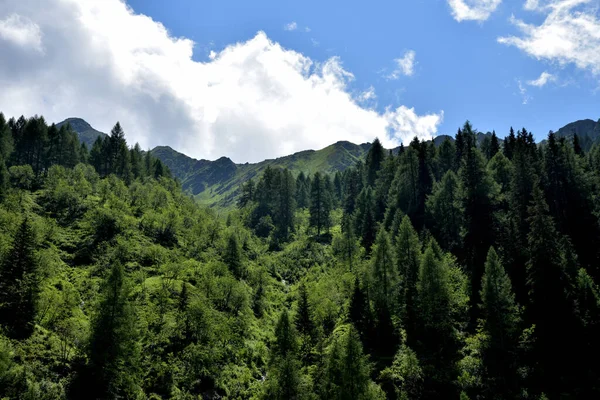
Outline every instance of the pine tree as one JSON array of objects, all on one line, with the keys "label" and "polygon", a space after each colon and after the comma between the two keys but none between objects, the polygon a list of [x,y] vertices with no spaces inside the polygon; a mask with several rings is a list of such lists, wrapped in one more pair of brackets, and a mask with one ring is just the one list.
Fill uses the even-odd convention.
[{"label": "pine tree", "polygon": [[456,156],[456,147],[453,141],[447,136],[439,147],[437,153],[437,168],[436,179],[441,179],[444,174],[448,171],[452,170],[453,171],[457,171]]},{"label": "pine tree", "polygon": [[140,372],[139,368],[140,352],[138,340],[138,331],[134,308],[129,299],[129,287],[123,266],[116,262],[111,268],[108,276],[103,284],[101,297],[96,314],[92,322],[89,352],[89,363],[91,380],[84,389],[100,398],[107,398],[134,397],[139,391],[139,382]]},{"label": "pine tree", "polygon": [[463,217],[465,232],[463,239],[464,251],[464,258],[471,276],[472,310],[472,323],[477,319],[477,305],[479,301],[479,294],[484,262],[487,252],[493,241],[493,232],[491,228],[493,224],[493,202],[497,195],[499,189],[487,171],[482,154],[474,146],[465,149],[463,163],[459,172],[460,188],[460,206],[463,211]]},{"label": "pine tree", "polygon": [[312,181],[311,187],[310,208],[309,206],[310,217],[309,222],[310,226],[317,229],[317,236],[320,236],[323,229],[329,229],[330,225],[330,220],[331,202],[329,196],[329,194],[326,189],[324,179],[321,174],[316,172]]},{"label": "pine tree", "polygon": [[372,317],[370,308],[367,297],[361,288],[359,279],[356,276],[353,291],[350,301],[348,316],[349,321],[352,323],[357,330],[365,346],[371,346],[369,341],[372,329]]},{"label": "pine tree", "polygon": [[367,154],[365,165],[366,165],[367,175],[367,185],[374,187],[378,172],[381,168],[383,162],[385,158],[385,151],[378,138],[376,138],[373,143]]},{"label": "pine tree", "polygon": [[483,361],[487,371],[488,387],[489,391],[504,398],[514,398],[517,390],[517,375],[516,354],[519,331],[520,316],[519,309],[515,302],[510,280],[504,269],[498,256],[492,246],[488,253],[485,268],[485,272],[482,279],[481,300],[482,315],[483,319],[482,327],[488,338],[483,353]]},{"label": "pine tree", "polygon": [[535,324],[535,342],[534,355],[537,362],[536,369],[535,385],[538,390],[543,391],[552,396],[567,385],[568,375],[563,369],[563,365],[572,365],[572,354],[563,344],[575,340],[562,327],[574,325],[571,303],[569,299],[572,292],[570,279],[565,268],[565,243],[557,231],[541,189],[536,183],[533,190],[533,199],[529,211],[528,223],[532,226],[528,235],[529,259],[527,263],[527,283],[529,290],[528,320]]},{"label": "pine tree", "polygon": [[245,268],[242,259],[241,250],[238,243],[237,236],[233,233],[228,236],[227,244],[223,258],[224,262],[232,273],[237,279],[242,279],[245,275]]},{"label": "pine tree", "polygon": [[377,229],[374,211],[375,204],[373,197],[373,190],[367,185],[361,192],[356,202],[356,213],[355,220],[357,224],[357,230],[360,236],[361,244],[369,254],[373,244],[375,241]]},{"label": "pine tree", "polygon": [[288,240],[290,232],[292,232],[294,228],[294,215],[296,206],[295,199],[295,181],[291,173],[287,168],[279,173],[280,180],[278,194],[278,200],[276,206],[274,219],[277,230],[277,237],[285,241]]},{"label": "pine tree", "polygon": [[392,320],[392,311],[397,304],[395,296],[398,282],[397,275],[394,270],[394,262],[392,250],[389,238],[387,232],[382,228],[377,235],[376,243],[374,247],[372,259],[372,269],[373,295],[375,316],[377,321],[376,328],[376,332],[377,336],[375,340],[374,346],[380,356],[385,356],[391,352],[393,354],[396,340],[394,328]]},{"label": "pine tree", "polygon": [[441,398],[452,397],[454,390],[451,382],[455,377],[454,369],[457,349],[453,332],[453,325],[449,280],[449,271],[444,261],[437,258],[432,243],[425,250],[421,263],[419,273],[419,279],[417,284],[419,311],[418,315],[419,321],[418,327],[421,331],[415,341],[425,374],[424,386],[427,398]]},{"label": "pine tree", "polygon": [[428,197],[426,205],[428,225],[444,249],[448,251],[453,251],[459,248],[461,243],[461,233],[462,223],[461,216],[462,212],[459,195],[459,183],[458,178],[452,170],[448,170],[440,182],[435,183],[433,193]]},{"label": "pine tree", "polygon": [[300,336],[301,345],[300,352],[301,358],[306,365],[310,362],[311,350],[315,334],[315,328],[312,317],[312,312],[308,297],[308,293],[305,285],[303,282],[299,288],[299,294],[297,310],[294,321],[296,329]]},{"label": "pine tree", "polygon": [[417,234],[412,225],[408,216],[405,216],[399,226],[395,242],[396,268],[402,282],[400,296],[400,301],[403,308],[401,313],[403,325],[407,331],[409,343],[416,339],[416,328],[418,311],[417,296],[417,285],[420,267],[421,249],[421,244]]},{"label": "pine tree", "polygon": [[370,381],[370,367],[363,353],[363,349],[358,334],[352,326],[346,335],[344,345],[345,355],[343,363],[341,395],[340,399],[362,399],[367,392]]},{"label": "pine tree", "polygon": [[306,178],[304,172],[300,172],[300,173],[296,178],[296,199],[297,207],[302,209],[308,207],[310,198],[309,194],[310,192],[309,187],[310,189],[310,180]]},{"label": "pine tree", "polygon": [[299,394],[300,378],[299,374],[300,364],[297,359],[297,338],[294,326],[291,322],[287,310],[284,310],[280,316],[275,329],[275,341],[271,353],[271,359],[269,371],[269,382],[267,390],[267,398],[271,398],[279,400],[292,399],[296,398]]},{"label": "pine tree", "polygon": [[397,275],[394,270],[394,260],[391,245],[388,234],[385,230],[381,229],[377,235],[376,245],[372,257],[373,261],[372,272],[373,270],[374,293],[377,302],[390,305],[392,302],[392,293]]},{"label": "pine tree", "polygon": [[357,256],[359,251],[356,238],[354,232],[354,224],[352,216],[345,213],[342,216],[341,226],[342,236],[342,240],[341,238],[343,256],[349,267],[353,270],[354,261]]},{"label": "pine tree", "polygon": [[504,147],[503,151],[505,156],[509,159],[512,159],[516,140],[514,129],[511,126],[509,134],[506,138],[504,142]]},{"label": "pine tree", "polygon": [[29,337],[33,333],[35,323],[37,300],[39,293],[40,278],[38,268],[38,264],[35,252],[36,248],[34,233],[28,218],[24,218],[14,238],[12,246],[4,260],[0,274],[0,324],[6,328],[11,337],[22,339]]},{"label": "pine tree", "polygon": [[340,337],[336,338],[331,345],[326,358],[325,366],[320,391],[320,399],[342,400],[351,399],[371,399],[369,389],[372,383],[370,379],[370,372],[371,368],[365,355],[357,332],[351,325],[347,331]]},{"label": "pine tree", "polygon": [[297,330],[300,334],[309,336],[313,336],[315,327],[312,318],[312,313],[308,298],[308,293],[306,287],[304,283],[302,283],[299,288],[298,307],[295,318],[295,325]]},{"label": "pine tree", "polygon": [[14,142],[11,130],[9,125],[6,121],[4,116],[0,111],[0,156],[4,161],[9,160],[14,148]]},{"label": "pine tree", "polygon": [[241,185],[241,194],[238,200],[237,204],[238,208],[243,208],[252,202],[254,198],[255,187],[254,180],[250,179]]},{"label": "pine tree", "polygon": [[492,133],[489,151],[488,155],[488,159],[492,159],[500,150],[500,146],[498,138],[494,130]]}]

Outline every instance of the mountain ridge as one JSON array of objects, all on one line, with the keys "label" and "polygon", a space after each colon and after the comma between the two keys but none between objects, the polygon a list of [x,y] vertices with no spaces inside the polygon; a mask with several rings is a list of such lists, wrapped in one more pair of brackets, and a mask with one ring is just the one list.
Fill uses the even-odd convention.
[{"label": "mountain ridge", "polygon": [[[288,168],[295,174],[302,172],[313,175],[317,171],[331,174],[349,168],[365,157],[372,144],[368,143],[357,144],[342,140],[318,150],[308,149],[284,156],[253,163],[236,163],[224,155],[216,160],[196,159],[178,151],[169,146],[158,146],[151,150],[152,154],[163,162],[179,180],[186,191],[202,204],[224,208],[233,208],[241,184],[260,175],[267,167],[278,168]],[[569,123],[556,131],[557,136],[569,138],[577,133],[584,148],[589,148],[595,142],[600,140],[600,119],[596,122],[590,118]],[[79,134],[80,140],[90,147],[97,138],[106,134],[96,130],[82,118],[69,118],[56,125],[59,127],[67,123]],[[446,139],[454,140],[453,136],[442,134],[432,139],[437,147]],[[477,139],[480,144],[493,134],[490,132],[478,132]],[[399,147],[390,150],[394,153],[398,153]]]}]

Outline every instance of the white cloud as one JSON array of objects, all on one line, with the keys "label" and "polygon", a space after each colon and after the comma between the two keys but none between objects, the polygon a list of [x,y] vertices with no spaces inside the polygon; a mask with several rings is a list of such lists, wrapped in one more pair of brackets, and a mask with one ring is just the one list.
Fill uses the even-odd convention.
[{"label": "white cloud", "polygon": [[521,96],[522,100],[522,104],[525,105],[529,103],[529,102],[532,98],[527,92],[527,90],[523,85],[521,81],[522,80],[517,80],[518,87],[520,96]]},{"label": "white cloud", "polygon": [[390,128],[396,136],[403,137],[406,142],[417,136],[421,139],[429,140],[433,138],[437,131],[437,127],[443,120],[444,115],[443,111],[438,114],[432,114],[420,116],[415,113],[414,108],[408,108],[403,105],[394,110],[388,110],[385,115],[390,122]]},{"label": "white cloud", "polygon": [[539,0],[526,0],[526,1],[524,5],[524,9],[532,11],[533,10],[537,10],[539,6]]},{"label": "white cloud", "polygon": [[368,89],[362,92],[357,96],[357,100],[362,103],[366,103],[366,102],[374,100],[377,98],[374,87],[370,86]]},{"label": "white cloud", "polygon": [[29,47],[39,52],[43,52],[42,43],[42,34],[39,26],[29,19],[13,13],[0,20],[0,39],[10,42],[20,47]]},{"label": "white cloud", "polygon": [[573,64],[581,69],[590,71],[596,75],[600,75],[600,20],[597,15],[598,8],[590,4],[592,0],[550,0],[545,6],[538,6],[538,10],[546,12],[546,18],[540,25],[528,24],[513,17],[510,19],[523,33],[519,36],[498,37],[498,42],[517,47],[534,58],[557,63],[562,66],[569,64]]},{"label": "white cloud", "polygon": [[501,4],[502,0],[447,0],[449,5],[451,8],[452,15],[455,20],[459,22],[467,20],[480,21],[486,21],[489,17],[497,8]]},{"label": "white cloud", "polygon": [[298,27],[296,22],[292,21],[284,26],[284,30],[289,31],[293,31],[297,29],[297,27]]},{"label": "white cloud", "polygon": [[304,31],[307,33],[311,32],[311,28],[310,27],[306,27],[305,26]]},{"label": "white cloud", "polygon": [[407,50],[402,58],[395,59],[396,67],[387,77],[389,79],[394,80],[398,79],[401,75],[410,76],[414,75],[414,67],[416,63],[415,59],[416,55],[415,51],[411,50]]},{"label": "white cloud", "polygon": [[390,107],[382,112],[362,106],[351,87],[354,76],[345,70],[337,57],[318,63],[298,52],[284,48],[261,32],[249,40],[234,44],[210,54],[206,63],[192,60],[194,44],[190,39],[172,37],[164,26],[148,17],[134,13],[124,2],[116,0],[47,0],[46,7],[39,7],[39,0],[4,0],[0,13],[0,21],[16,13],[36,24],[43,33],[44,54],[27,52],[26,42],[21,47],[0,40],[0,82],[0,110],[8,116],[41,114],[54,123],[73,116],[84,118],[97,129],[108,132],[117,120],[121,122],[130,143],[139,142],[145,148],[166,144],[193,157],[214,159],[226,154],[236,162],[255,161],[280,156],[296,151],[321,148],[340,140],[362,143],[379,137],[388,148],[415,137],[429,138],[442,120],[443,113],[420,115],[406,106]]},{"label": "white cloud", "polygon": [[534,80],[527,81],[528,85],[537,87],[541,87],[545,86],[548,82],[555,81],[556,77],[554,75],[545,71],[541,73],[540,77]]}]

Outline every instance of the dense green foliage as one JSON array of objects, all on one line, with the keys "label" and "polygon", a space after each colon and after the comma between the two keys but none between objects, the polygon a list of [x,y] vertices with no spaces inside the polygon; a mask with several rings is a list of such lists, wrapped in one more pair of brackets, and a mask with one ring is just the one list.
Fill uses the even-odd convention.
[{"label": "dense green foliage", "polygon": [[537,146],[527,130],[512,131],[501,146],[494,133],[481,140],[468,122],[458,131],[455,143],[447,139],[438,145],[416,139],[393,155],[375,142],[362,162],[339,173],[292,174],[288,169],[269,167],[241,187],[236,209],[224,215],[198,205],[152,154],[127,145],[123,129],[118,123],[109,136],[97,138],[89,152],[69,126],[47,126],[42,117],[7,121],[0,115],[0,398],[31,399],[198,399],[520,399],[597,398],[600,394],[600,368],[596,361],[600,331],[599,252],[600,147],[588,149],[550,134],[546,143]]}]

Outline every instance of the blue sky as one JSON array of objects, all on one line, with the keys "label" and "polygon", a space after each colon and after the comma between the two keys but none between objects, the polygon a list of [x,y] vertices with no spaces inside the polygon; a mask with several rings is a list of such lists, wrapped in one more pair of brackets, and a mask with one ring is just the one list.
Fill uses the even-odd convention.
[{"label": "blue sky", "polygon": [[227,156],[238,162],[254,162],[307,149],[319,149],[342,139],[361,144],[379,137],[387,148],[409,142],[415,135],[424,140],[440,134],[454,134],[467,118],[481,131],[493,130],[505,137],[510,127],[526,127],[541,141],[549,132],[581,118],[600,119],[600,0],[502,0],[306,1],[86,0],[46,0],[47,7],[39,7],[39,0],[3,0],[0,9],[0,84],[0,110],[8,116],[43,114],[49,122],[57,122],[72,116],[83,118],[105,133],[119,120],[130,143],[139,142],[145,149],[166,144],[193,157],[211,159]]},{"label": "blue sky", "polygon": [[[519,30],[510,22],[511,14],[530,23],[542,23],[545,14],[524,9],[525,1],[504,1],[486,21],[456,21],[447,2],[442,0],[388,1],[220,1],[199,2],[192,0],[128,0],[133,9],[161,21],[174,35],[192,38],[198,44],[194,56],[198,60],[206,60],[210,50],[219,50],[232,43],[249,40],[260,30],[283,46],[300,52],[316,60],[323,61],[334,55],[340,56],[344,68],[355,75],[354,88],[362,91],[373,85],[378,96],[377,107],[382,108],[388,105],[407,104],[421,112],[437,112],[444,109],[444,119],[439,128],[439,133],[453,133],[468,118],[482,131],[495,129],[499,135],[506,135],[510,126],[529,128],[539,141],[552,129],[556,130],[569,122],[585,118],[600,119],[599,77],[570,65],[562,66],[552,61],[536,59],[518,49],[497,42],[498,37],[517,34]],[[394,59],[402,57],[407,50],[415,50],[417,62],[413,76],[390,80],[384,77],[394,69]],[[544,71],[555,75],[557,80],[539,88],[525,83],[538,78]],[[285,31],[284,26],[294,21],[298,27],[292,31]],[[518,82],[527,92],[522,95]]]}]

